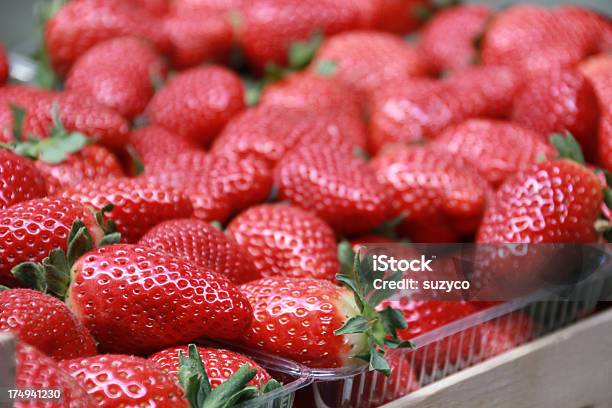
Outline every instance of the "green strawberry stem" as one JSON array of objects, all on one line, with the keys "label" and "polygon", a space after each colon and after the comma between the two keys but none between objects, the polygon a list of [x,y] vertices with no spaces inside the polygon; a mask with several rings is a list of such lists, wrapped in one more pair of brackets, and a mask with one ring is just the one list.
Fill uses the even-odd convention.
[{"label": "green strawberry stem", "polygon": [[[73,224],[67,240],[67,251],[57,248],[50,251],[49,255],[40,262],[24,262],[12,268],[11,272],[16,279],[24,286],[44,293],[48,293],[64,301],[71,282],[71,268],[80,257],[94,248],[94,242],[89,231],[81,219],[76,219]],[[104,213],[112,211],[113,205],[107,205],[96,213],[96,220],[106,234],[98,246],[110,245],[119,242],[121,237],[114,229],[114,224],[111,220],[105,221]]]},{"label": "green strawberry stem", "polygon": [[67,0],[39,0],[35,5],[35,14],[37,18],[37,36],[40,43],[39,47],[34,56],[38,63],[34,80],[35,84],[43,88],[52,89],[60,88],[61,82],[55,73],[51,65],[49,57],[44,45],[44,31],[48,21],[67,3]]},{"label": "green strawberry stem", "polygon": [[36,160],[40,160],[52,164],[57,164],[65,161],[70,154],[80,151],[89,144],[90,140],[88,137],[78,132],[70,132],[65,129],[59,117],[59,106],[54,102],[51,109],[53,124],[48,138],[41,138],[30,135],[26,137],[23,133],[23,124],[26,112],[23,108],[16,105],[11,105],[11,109],[14,123],[13,128],[13,133],[14,141],[9,144],[2,144],[0,146],[8,149],[22,156]]},{"label": "green strawberry stem", "polygon": [[179,381],[192,408],[229,408],[243,401],[255,398],[261,394],[270,392],[282,386],[277,380],[271,380],[259,388],[247,385],[257,374],[257,370],[250,368],[248,364],[244,364],[234,375],[214,389],[212,388],[199,352],[195,344],[188,344],[188,356],[184,356],[179,350]]},{"label": "green strawberry stem", "polygon": [[405,348],[414,347],[410,341],[403,341],[397,337],[397,329],[406,329],[407,323],[403,315],[400,311],[387,307],[381,311],[377,311],[377,306],[395,291],[374,289],[374,280],[381,279],[388,281],[398,281],[402,275],[400,271],[386,277],[381,273],[373,270],[370,263],[361,261],[361,255],[353,252],[350,243],[342,242],[339,246],[339,256],[342,267],[341,273],[336,275],[336,279],[346,287],[352,291],[360,314],[347,320],[341,328],[335,331],[336,335],[363,333],[367,338],[367,350],[353,357],[361,359],[369,363],[370,369],[379,371],[388,376],[391,372],[390,367],[384,356],[386,347],[395,348]]}]

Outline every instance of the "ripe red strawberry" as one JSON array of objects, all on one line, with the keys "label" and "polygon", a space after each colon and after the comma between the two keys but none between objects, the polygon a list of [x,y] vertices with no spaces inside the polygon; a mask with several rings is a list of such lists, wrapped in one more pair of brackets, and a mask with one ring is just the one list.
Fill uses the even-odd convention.
[{"label": "ripe red strawberry", "polygon": [[430,2],[426,0],[370,0],[355,2],[363,4],[371,3],[367,7],[366,11],[371,12],[371,22],[369,26],[373,29],[392,32],[399,34],[405,34],[414,30],[422,24],[421,12],[430,10]]},{"label": "ripe red strawberry", "polygon": [[184,194],[191,200],[194,210],[194,217],[207,221],[214,221],[225,222],[229,216],[245,208],[263,201],[269,196],[272,186],[272,174],[266,165],[258,160],[248,159],[237,161],[213,154],[209,154],[199,151],[191,151],[182,153],[162,161],[157,161],[147,169],[143,176],[147,180],[155,183],[172,187]]},{"label": "ripe red strawberry", "polygon": [[115,207],[108,213],[108,217],[116,224],[117,230],[122,236],[122,241],[132,243],[136,242],[151,228],[160,222],[166,220],[191,216],[193,209],[188,198],[173,189],[149,183],[145,180],[124,178],[110,178],[99,180],[87,180],[61,192],[62,197],[68,198],[99,210],[111,203]]},{"label": "ripe red strawberry", "polygon": [[203,145],[209,144],[223,128],[230,118],[243,109],[244,105],[243,88],[239,77],[229,70],[225,68],[214,66],[195,68],[182,72],[170,80],[167,85],[154,96],[148,108],[148,115],[152,123],[166,128]]},{"label": "ripe red strawberry", "polygon": [[0,148],[0,210],[4,209],[20,202],[36,198],[44,197],[47,193],[47,185],[44,177],[36,168],[34,164],[26,158],[21,157],[6,149]]},{"label": "ripe red strawberry", "polygon": [[509,122],[483,119],[470,119],[458,125],[449,127],[437,137],[431,146],[435,148],[448,151],[454,156],[459,156],[474,166],[493,187],[497,187],[508,177],[543,158],[552,158],[556,156],[555,150],[545,141],[543,135]]},{"label": "ripe red strawberry", "polygon": [[298,41],[306,41],[316,34],[332,35],[339,32],[357,28],[358,20],[357,10],[349,3],[330,0],[262,0],[254,2],[247,2],[244,8],[240,30],[240,43],[250,64],[259,69],[265,68],[267,64],[273,63],[281,65],[286,65],[288,61],[287,57],[291,43]]},{"label": "ripe red strawberry", "polygon": [[[410,340],[477,312],[479,308],[471,303],[464,301],[447,301],[425,300],[419,301],[403,299],[383,302],[380,306],[391,306],[402,312],[408,324],[408,328],[398,330],[398,336],[403,340]],[[459,334],[455,334],[429,344],[415,351],[414,359],[415,363],[414,367],[418,372],[424,366],[427,374],[436,368],[443,369],[447,363],[456,364],[460,358],[465,358],[472,353],[477,354],[480,334],[479,330],[471,329]]]},{"label": "ripe red strawberry", "polygon": [[56,71],[61,75],[65,75],[76,60],[88,50],[94,46],[109,39],[122,36],[135,36],[151,40],[160,51],[165,51],[168,47],[166,35],[160,28],[160,22],[153,16],[133,3],[120,0],[90,0],[70,2],[60,9],[47,23],[45,29],[45,48]]},{"label": "ripe red strawberry", "polygon": [[116,112],[101,105],[89,97],[66,92],[58,93],[21,85],[0,87],[0,126],[2,130],[0,137],[4,142],[12,142],[15,136],[12,131],[14,124],[13,111],[9,108],[12,104],[24,109],[26,113],[21,131],[24,136],[34,135],[39,138],[47,138],[54,127],[53,114],[53,106],[57,104],[60,123],[68,131],[79,132],[91,138],[112,149],[120,149],[126,144],[128,136],[129,126],[126,120]]},{"label": "ripe red strawberry", "polygon": [[405,146],[383,152],[372,161],[372,166],[383,189],[391,193],[392,216],[406,216],[399,227],[400,231],[414,242],[457,242],[460,238],[475,233],[485,209],[490,188],[485,180],[474,167],[448,152],[424,147],[411,147]]},{"label": "ripe red strawberry", "polygon": [[370,142],[372,151],[379,151],[385,144],[413,142],[426,138],[434,138],[447,127],[475,117],[504,117],[509,111],[520,82],[510,69],[502,67],[480,67],[462,71],[445,81],[406,81],[402,84],[391,84],[379,90],[372,99],[370,110],[371,117],[370,122],[371,131]]},{"label": "ripe red strawberry", "polygon": [[232,28],[228,17],[220,13],[213,12],[207,8],[194,7],[182,12],[179,10],[168,15],[164,21],[164,28],[171,44],[169,55],[173,66],[180,68],[185,68],[197,65],[203,62],[210,61],[223,62],[228,58],[234,40]]},{"label": "ripe red strawberry", "polygon": [[203,221],[191,219],[181,219],[162,222],[153,228],[140,239],[139,245],[157,249],[204,267],[225,276],[233,282],[238,284],[251,281],[261,277],[260,271],[256,269],[255,264],[245,249],[209,223]]},{"label": "ripe red strawberry", "polygon": [[101,350],[109,352],[145,353],[205,336],[217,339],[235,339],[249,327],[252,311],[246,299],[234,285],[225,277],[161,251],[135,245],[121,244],[101,247],[87,253],[74,264],[71,273],[72,280],[66,295],[66,303],[99,342]]},{"label": "ripe red strawberry", "polygon": [[[21,342],[16,346],[16,374],[15,385],[20,388],[25,389],[60,389],[62,392],[62,401],[61,406],[69,408],[93,408],[97,406],[94,400],[90,397],[85,389],[53,360],[33,347]],[[16,401],[14,407],[17,408],[23,408],[35,406],[56,405],[51,403],[42,403],[38,404],[34,402],[22,401]]]},{"label": "ripe red strawberry", "polygon": [[594,242],[598,239],[594,226],[599,214],[602,201],[602,185],[597,176],[590,170],[578,163],[565,159],[539,163],[507,179],[497,192],[493,200],[486,211],[477,235],[477,242],[482,243],[583,243]]},{"label": "ripe red strawberry", "polygon": [[288,200],[295,205],[315,213],[325,221],[337,232],[343,234],[353,234],[370,230],[378,226],[389,218],[389,193],[377,182],[374,172],[365,161],[355,156],[350,150],[339,149],[335,146],[314,144],[295,149],[284,157],[278,164],[275,170],[275,183],[281,200]]},{"label": "ripe red strawberry", "polygon": [[156,162],[165,160],[169,157],[173,157],[186,151],[196,150],[197,146],[189,139],[185,138],[158,126],[148,126],[136,130],[129,134],[129,144],[136,154],[141,163],[147,168],[147,166]]},{"label": "ripe red strawberry", "polygon": [[518,123],[545,135],[557,132],[569,132],[577,139],[586,155],[591,160],[597,158],[597,129],[599,117],[598,101],[594,90],[586,77],[576,70],[571,69],[554,70],[539,74],[534,74],[530,80],[526,83],[515,99],[511,119]]},{"label": "ripe red strawberry", "polygon": [[481,338],[480,351],[480,357],[484,360],[496,356],[525,343],[533,337],[534,333],[534,323],[530,318],[522,313],[518,312],[510,315],[501,317],[485,323],[480,326],[479,330]]},{"label": "ripe red strawberry", "polygon": [[384,84],[393,84],[404,80],[409,77],[427,75],[430,68],[425,64],[423,59],[415,48],[405,42],[400,38],[387,33],[368,31],[355,31],[334,36],[323,43],[311,67],[314,71],[326,69],[332,71],[331,78],[336,78],[342,83],[358,91],[366,96]]},{"label": "ripe red strawberry", "polygon": [[76,220],[82,220],[92,238],[95,245],[99,244],[103,238],[104,234],[103,228],[99,225],[93,212],[90,208],[71,200],[60,198],[43,198],[24,202],[13,206],[0,212],[0,284],[14,284],[15,281],[11,274],[11,269],[23,262],[41,262],[54,249],[58,248],[66,251],[68,238],[72,227]]},{"label": "ripe red strawberry", "polygon": [[[212,389],[216,388],[235,374],[245,364],[251,368],[257,370],[257,375],[247,384],[257,387],[265,384],[272,379],[269,373],[252,359],[244,355],[238,353],[223,349],[204,347],[197,347]],[[170,375],[176,376],[179,372],[179,352],[186,356],[190,353],[188,346],[177,346],[159,351],[147,359],[157,364],[162,370]]]},{"label": "ripe red strawberry", "polygon": [[102,105],[112,108],[127,118],[133,118],[143,112],[154,92],[153,83],[154,78],[162,79],[165,74],[164,62],[154,49],[146,42],[138,38],[128,37],[121,37],[103,42],[93,47],[79,57],[71,69],[65,81],[66,90],[90,96]]},{"label": "ripe red strawberry", "polygon": [[184,396],[183,391],[174,379],[163,371],[155,364],[143,358],[124,355],[108,354],[91,357],[75,359],[62,362],[61,367],[79,382],[96,402],[98,407],[147,406],[153,406],[163,408],[189,408],[190,404]]},{"label": "ripe red strawberry", "polygon": [[483,32],[487,21],[491,16],[493,11],[488,5],[460,5],[443,10],[432,17],[423,28],[421,32],[419,46],[429,63],[438,72],[461,70],[475,63],[477,58],[477,50],[475,46],[475,41]]},{"label": "ripe red strawberry", "polygon": [[315,278],[333,280],[339,269],[336,241],[333,230],[320,218],[299,208],[281,204],[268,204],[250,208],[239,215],[228,225],[228,233],[241,246],[246,249],[253,260],[258,273],[264,277],[274,277]]},{"label": "ripe red strawberry", "polygon": [[609,37],[612,32],[612,26],[608,17],[584,6],[567,4],[565,5],[560,5],[553,10],[558,19],[565,21],[574,37],[581,44],[583,44],[587,54],[593,54],[597,52],[607,52],[612,51],[612,44]]},{"label": "ripe red strawberry", "polygon": [[53,297],[30,289],[11,289],[0,292],[0,331],[9,331],[19,337],[20,341],[27,342],[56,360],[90,356],[97,354],[95,342],[91,335],[76,318],[63,302]]},{"label": "ripe red strawberry", "polygon": [[69,156],[62,163],[52,164],[39,160],[35,161],[35,165],[46,179],[50,195],[59,193],[63,189],[72,187],[76,184],[90,180],[94,180],[104,178],[116,178],[125,176],[120,163],[114,154],[102,146],[94,145],[90,145],[85,147],[80,151]]},{"label": "ripe red strawberry", "polygon": [[589,80],[593,86],[597,95],[601,112],[598,131],[598,156],[600,164],[609,171],[612,171],[612,57],[608,54],[602,54],[590,58],[579,65],[579,69]]},{"label": "ripe red strawberry", "polygon": [[9,65],[8,58],[4,47],[0,42],[0,85],[2,85],[7,81],[9,74]]},{"label": "ripe red strawberry", "polygon": [[272,166],[290,150],[297,146],[318,143],[341,147],[345,146],[350,149],[357,147],[365,149],[366,141],[366,130],[361,118],[348,114],[339,115],[336,111],[309,109],[291,109],[281,106],[268,106],[264,105],[247,110],[233,119],[224,130],[214,144],[212,152],[233,157],[239,160],[245,157],[254,157],[263,160]]}]

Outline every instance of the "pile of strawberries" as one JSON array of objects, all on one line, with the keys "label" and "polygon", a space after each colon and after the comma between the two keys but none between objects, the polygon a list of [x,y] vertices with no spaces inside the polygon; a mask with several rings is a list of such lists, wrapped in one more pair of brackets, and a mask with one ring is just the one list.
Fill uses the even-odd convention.
[{"label": "pile of strawberries", "polygon": [[[71,0],[51,12],[45,24],[38,80],[47,87],[6,82],[9,69],[3,48],[0,53],[0,207],[0,329],[17,335],[17,386],[25,388],[62,388],[65,407],[228,407],[282,386],[251,358],[228,350],[188,345],[202,338],[238,343],[323,369],[367,362],[396,382],[397,397],[415,388],[412,369],[385,357],[387,349],[408,346],[410,338],[480,310],[485,305],[466,302],[372,300],[350,245],[375,242],[580,243],[602,242],[612,238],[612,71],[612,24],[609,18],[579,6],[543,7],[522,4],[498,11],[485,6],[454,6],[441,10],[425,0]],[[478,331],[483,356],[492,356],[529,338],[530,326],[517,322],[512,339],[489,324]],[[451,359],[457,344],[444,344]]]}]

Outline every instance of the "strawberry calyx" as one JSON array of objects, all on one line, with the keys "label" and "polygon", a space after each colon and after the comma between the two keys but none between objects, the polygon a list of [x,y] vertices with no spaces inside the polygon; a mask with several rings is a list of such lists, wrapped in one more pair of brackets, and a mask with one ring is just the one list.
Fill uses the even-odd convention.
[{"label": "strawberry calyx", "polygon": [[242,365],[238,371],[214,389],[212,388],[199,352],[195,344],[189,344],[187,357],[180,350],[178,355],[179,361],[179,381],[192,408],[229,408],[241,402],[255,398],[261,395],[282,387],[280,383],[273,379],[260,387],[246,385],[257,375],[257,369],[250,368],[248,364]]},{"label": "strawberry calyx", "polygon": [[41,138],[31,135],[23,135],[23,124],[26,113],[25,109],[13,104],[9,105],[12,112],[14,125],[12,130],[14,141],[8,144],[0,144],[0,147],[8,149],[19,155],[51,164],[57,164],[66,160],[68,156],[81,150],[90,143],[90,139],[88,137],[79,132],[70,132],[65,129],[59,117],[59,108],[57,103],[52,103],[51,112],[53,124],[48,138]]},{"label": "strawberry calyx", "polygon": [[50,89],[55,89],[60,87],[61,81],[55,73],[51,63],[49,55],[44,45],[44,31],[48,22],[67,2],[67,0],[48,0],[46,1],[36,2],[34,11],[37,18],[37,35],[40,45],[35,54],[35,58],[37,61],[36,72],[34,78],[35,84],[43,88]]},{"label": "strawberry calyx", "polygon": [[[387,282],[400,280],[403,272],[397,271],[385,277],[383,272],[375,271],[372,266],[372,262],[362,262],[360,253],[353,251],[349,242],[344,241],[340,243],[338,248],[341,265],[341,272],[336,275],[336,279],[353,293],[359,314],[348,319],[341,328],[335,331],[335,335],[355,334],[359,333],[365,335],[367,339],[367,346],[360,352],[352,357],[368,362],[370,370],[376,370],[389,377],[391,369],[385,358],[385,348],[409,348],[415,346],[409,341],[403,341],[397,337],[397,330],[407,328],[407,323],[401,311],[388,306],[382,310],[377,310],[380,303],[390,297],[395,291],[390,289],[376,289],[373,283],[379,279]],[[383,288],[391,286],[383,284]]]},{"label": "strawberry calyx", "polygon": [[[24,262],[12,268],[11,273],[23,286],[45,293],[50,294],[64,301],[70,285],[72,267],[80,257],[94,248],[94,241],[88,229],[82,220],[78,219],[73,223],[67,239],[67,250],[56,248],[50,251],[48,256],[40,262]],[[121,235],[114,230],[114,223],[110,220],[104,221],[104,214],[112,210],[112,205],[108,205],[96,214],[96,219],[105,234],[100,242],[99,246],[114,244],[120,241]]]}]

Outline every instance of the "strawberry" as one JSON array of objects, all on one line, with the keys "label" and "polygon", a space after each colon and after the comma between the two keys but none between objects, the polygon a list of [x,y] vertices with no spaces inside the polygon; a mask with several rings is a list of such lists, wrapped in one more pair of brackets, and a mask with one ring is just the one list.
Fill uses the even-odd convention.
[{"label": "strawberry", "polygon": [[475,41],[483,33],[487,20],[491,17],[493,10],[487,5],[458,5],[444,10],[433,16],[422,29],[420,39],[419,46],[432,68],[439,72],[460,70],[468,67],[476,62],[477,56]]},{"label": "strawberry", "polygon": [[238,284],[261,278],[260,272],[245,249],[209,223],[203,221],[190,219],[164,221],[153,228],[140,239],[139,245],[157,249],[204,267],[227,277],[234,283]]},{"label": "strawberry", "polygon": [[96,219],[94,212],[89,208],[77,202],[62,198],[41,198],[20,203],[0,212],[0,283],[14,284],[15,281],[11,275],[11,269],[23,262],[40,262],[55,249],[68,250],[67,240],[75,221],[80,220],[88,231],[94,244],[98,244],[102,241],[104,234],[103,228]]},{"label": "strawberry", "polygon": [[162,16],[169,12],[172,4],[172,0],[133,0],[133,2],[153,15],[158,16]]},{"label": "strawberry", "polygon": [[332,280],[339,269],[337,255],[336,242],[333,230],[322,220],[313,214],[304,211],[296,207],[280,204],[266,204],[250,208],[239,215],[228,226],[228,234],[241,246],[246,249],[253,260],[258,274],[264,277],[286,277],[305,278],[309,277]]},{"label": "strawberry", "polygon": [[244,105],[242,84],[238,76],[228,69],[215,66],[195,68],[182,72],[171,79],[152,99],[147,110],[149,117],[153,125],[158,125],[203,145],[209,144],[223,128],[230,118],[243,109]]},{"label": "strawberry", "polygon": [[40,160],[35,161],[35,165],[46,179],[50,195],[57,194],[62,190],[85,181],[109,177],[116,178],[123,177],[124,173],[120,163],[116,156],[110,151],[102,146],[94,145],[90,145],[85,147],[80,151],[69,156],[61,163],[53,164]]},{"label": "strawberry", "polygon": [[603,198],[601,182],[593,172],[575,161],[560,159],[534,165],[507,179],[497,192],[491,204],[486,210],[476,238],[479,243],[583,243],[596,242],[597,235],[594,225],[599,214]]},{"label": "strawberry", "polygon": [[[17,135],[10,131],[17,124],[14,120],[11,104],[25,110],[25,117],[23,123],[23,127],[19,129],[24,136],[32,135],[38,138],[45,138],[51,135],[60,126],[71,132],[79,132],[100,143],[112,149],[121,149],[127,142],[129,126],[126,120],[116,112],[101,105],[89,97],[67,92],[58,93],[21,85],[0,87],[0,127],[4,128],[4,132],[0,134],[0,140],[7,142],[12,141]],[[57,114],[54,118],[54,106],[57,106]]]},{"label": "strawberry", "polygon": [[321,72],[331,71],[331,77],[336,78],[343,84],[357,91],[366,96],[384,84],[394,84],[409,77],[428,75],[429,69],[416,48],[405,42],[400,38],[387,33],[368,31],[355,31],[341,34],[328,39],[323,43],[310,69]]},{"label": "strawberry", "polygon": [[[266,383],[272,379],[269,373],[252,359],[244,355],[229,350],[205,347],[196,347],[200,356],[210,383],[211,388],[214,389],[232,377],[245,364],[251,368],[257,370],[257,374],[248,384],[257,387]],[[185,356],[189,355],[189,350],[188,346],[177,346],[159,351],[147,359],[157,364],[162,370],[171,375],[178,375],[180,366],[179,359],[179,353]]]},{"label": "strawberry", "polygon": [[612,73],[612,58],[610,55],[603,54],[592,57],[580,64],[579,68],[582,73],[588,78],[596,92],[599,103],[601,113],[598,131],[598,156],[600,164],[609,171],[612,171]]},{"label": "strawberry", "polygon": [[190,404],[184,396],[183,391],[172,377],[165,373],[155,364],[143,358],[124,355],[108,354],[64,361],[60,364],[62,368],[78,381],[86,390],[99,407],[150,406],[169,408],[189,408]]},{"label": "strawberry", "polygon": [[272,166],[289,151],[296,146],[311,144],[317,142],[337,146],[345,146],[351,149],[357,147],[365,149],[366,141],[366,130],[361,118],[348,114],[339,114],[335,110],[297,109],[291,109],[281,106],[269,105],[264,105],[246,110],[231,121],[213,145],[212,152],[240,159],[244,157],[254,157],[263,160]]},{"label": "strawberry", "polygon": [[[72,408],[93,408],[97,406],[94,400],[90,397],[85,389],[53,360],[30,345],[20,342],[16,348],[16,372],[15,385],[20,388],[25,389],[60,389],[62,392],[62,398],[61,407]],[[60,405],[49,402],[45,403],[41,402],[16,401],[14,407],[17,408],[23,408],[35,406],[61,406]]]},{"label": "strawberry", "polygon": [[392,32],[398,34],[405,34],[414,30],[422,24],[421,12],[425,12],[429,11],[431,2],[427,0],[362,0],[355,3],[371,4],[367,6],[371,13],[371,22],[369,26],[373,29]]},{"label": "strawberry", "polygon": [[44,177],[30,160],[19,156],[8,150],[0,148],[0,210],[4,209],[20,202],[36,198],[41,198],[47,195],[47,185]]},{"label": "strawberry", "polygon": [[11,289],[0,292],[0,331],[9,331],[18,336],[20,340],[29,343],[56,360],[90,356],[97,354],[95,342],[90,333],[80,323],[64,303],[54,297],[29,289]]},{"label": "strawberry", "polygon": [[7,80],[9,76],[9,63],[4,46],[0,43],[0,85],[3,85]]},{"label": "strawberry", "polygon": [[289,53],[292,43],[307,40],[316,34],[330,35],[355,28],[358,22],[358,15],[355,8],[348,3],[331,0],[262,0],[254,2],[247,2],[243,9],[242,22],[240,28],[240,44],[250,64],[254,67],[261,70],[268,64],[286,65],[289,61],[287,57]]},{"label": "strawberry", "polygon": [[534,323],[529,317],[519,312],[517,312],[482,324],[479,328],[481,339],[480,350],[480,357],[484,360],[496,356],[525,343],[533,337],[534,333]]},{"label": "strawberry", "polygon": [[[236,161],[218,155],[195,151],[181,153],[174,157],[170,157],[165,160],[156,162],[146,170],[143,175],[145,179],[155,183],[172,187],[186,195],[192,202],[195,217],[203,220],[225,222],[229,216],[249,206],[263,201],[269,196],[272,185],[272,176],[270,171],[261,161],[249,159]],[[194,173],[196,177],[194,183]]]},{"label": "strawberry", "polygon": [[115,207],[108,213],[108,217],[116,223],[117,231],[121,233],[123,242],[136,242],[151,228],[162,221],[177,218],[189,217],[193,210],[188,198],[173,189],[149,183],[145,180],[124,178],[109,178],[100,180],[87,180],[62,191],[61,196],[81,203],[99,210],[110,203]]},{"label": "strawberry", "polygon": [[295,205],[315,213],[325,221],[337,232],[343,234],[353,234],[367,231],[381,224],[388,219],[388,192],[377,182],[374,172],[365,161],[353,155],[351,151],[328,145],[314,144],[296,149],[286,155],[278,164],[275,170],[275,185],[277,186],[279,199],[289,201]]},{"label": "strawberry", "polygon": [[[398,337],[404,340],[410,340],[478,312],[479,308],[469,302],[463,301],[411,300],[403,299],[383,302],[381,306],[391,306],[402,312],[408,324],[408,328],[398,330]],[[457,364],[460,358],[465,358],[472,353],[478,353],[478,347],[474,348],[474,344],[479,345],[478,341],[480,334],[479,330],[471,329],[455,335],[451,335],[414,351],[414,368],[418,371],[424,368],[428,374],[436,369],[441,370],[448,364]]]},{"label": "strawberry", "polygon": [[161,79],[165,74],[164,62],[154,49],[146,42],[137,38],[123,37],[105,41],[91,48],[80,57],[72,67],[65,81],[66,90],[90,96],[102,105],[109,107],[130,119],[143,112],[154,92],[153,85],[153,80],[157,78]]},{"label": "strawberry", "polygon": [[543,135],[512,123],[498,120],[476,119],[471,119],[457,125],[449,127],[437,137],[431,146],[437,149],[445,150],[456,156],[461,157],[475,167],[481,174],[493,187],[497,187],[508,177],[543,158],[553,158],[556,154],[553,148],[543,140]]},{"label": "strawberry", "polygon": [[411,147],[405,146],[383,152],[372,161],[372,166],[383,189],[392,193],[391,203],[394,216],[406,216],[398,228],[414,242],[456,242],[459,238],[475,233],[485,209],[490,189],[485,179],[468,163],[445,151],[422,147]]},{"label": "strawberry", "polygon": [[165,160],[166,158],[175,156],[186,151],[196,150],[197,146],[189,139],[185,138],[158,126],[148,126],[136,130],[130,133],[129,140],[129,145],[140,161],[145,167],[156,162]]},{"label": "strawberry", "polygon": [[164,31],[159,29],[160,24],[156,18],[133,3],[120,0],[89,0],[87,1],[73,1],[68,3],[63,7],[47,22],[44,35],[45,41],[45,48],[56,71],[61,75],[67,74],[73,63],[88,50],[94,46],[109,39],[122,36],[136,36],[152,41],[160,51],[164,51],[169,47]]},{"label": "strawberry", "polygon": [[572,69],[554,70],[539,74],[534,74],[515,99],[511,119],[516,122],[543,134],[558,132],[570,132],[580,143],[588,159],[595,159],[597,155],[597,141],[596,137],[599,115],[598,102],[593,88],[587,79],[579,71]]},{"label": "strawberry", "polygon": [[228,18],[220,13],[215,13],[206,8],[195,7],[183,12],[178,11],[167,16],[164,21],[164,28],[171,44],[169,55],[173,66],[180,68],[186,68],[197,65],[206,61],[224,62],[229,57],[233,42],[233,36],[232,27]]},{"label": "strawberry", "polygon": [[[364,390],[374,390],[368,397],[368,403],[376,405],[381,405],[398,399],[420,388],[419,377],[413,366],[412,355],[400,349],[398,350],[389,349],[385,354],[391,370],[390,376],[385,379],[377,372],[368,373],[365,382]],[[360,394],[358,398],[364,398]]]}]

